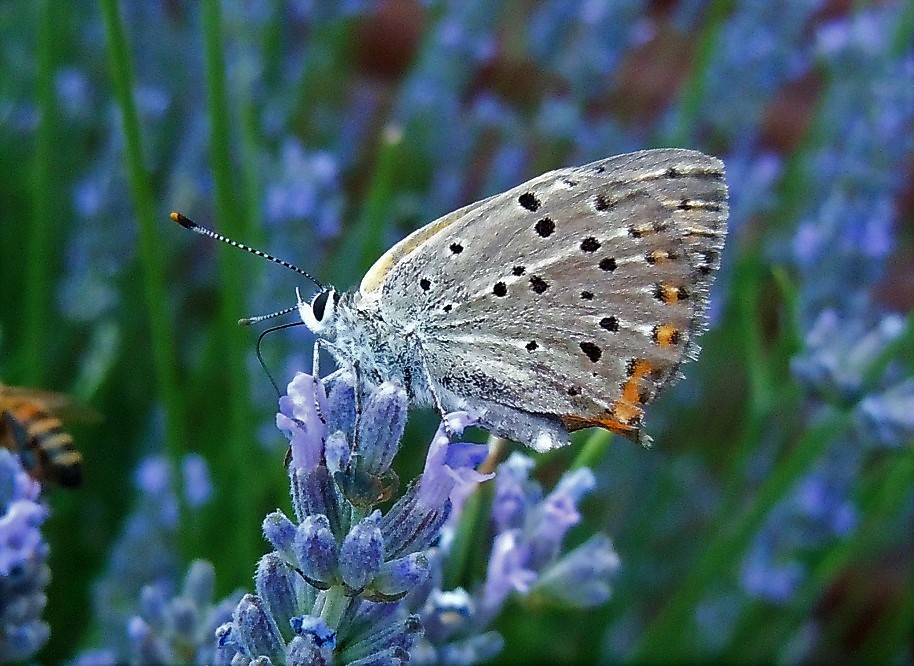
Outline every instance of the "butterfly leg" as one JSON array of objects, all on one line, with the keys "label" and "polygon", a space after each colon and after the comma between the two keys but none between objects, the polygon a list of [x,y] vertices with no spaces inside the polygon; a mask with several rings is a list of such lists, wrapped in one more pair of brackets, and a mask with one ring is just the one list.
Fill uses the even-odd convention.
[{"label": "butterfly leg", "polygon": [[355,414],[353,426],[353,451],[358,451],[359,445],[359,435],[362,412],[362,389],[360,363],[357,359],[352,366],[354,377],[354,408]]},{"label": "butterfly leg", "polygon": [[320,360],[320,349],[321,345],[330,345],[326,341],[320,338],[316,338],[313,349],[312,364],[312,377],[315,382],[314,400],[316,413],[322,424],[326,425],[327,420],[323,414],[318,397],[317,384],[320,380],[319,372]]},{"label": "butterfly leg", "polygon": [[[358,450],[359,430],[362,412],[362,388],[360,363],[357,359],[352,365],[352,371],[354,379],[354,389],[355,415],[353,427],[353,449]],[[319,375],[319,350],[322,345],[327,348],[333,348],[332,344],[321,338],[316,338],[314,346],[312,368],[312,374],[316,379]],[[343,368],[339,368],[324,379],[324,384],[347,370]],[[320,405],[316,404],[317,413],[325,426],[327,422],[322,413]],[[317,393],[315,393],[315,401],[317,404]]]},{"label": "butterfly leg", "polygon": [[432,396],[434,405],[440,416],[449,440],[454,440],[455,434],[448,425],[448,421],[445,417],[447,413],[443,406],[441,399],[427,363],[423,348],[419,339],[412,335],[411,338],[414,342],[416,351],[416,356],[419,360],[427,387]]}]

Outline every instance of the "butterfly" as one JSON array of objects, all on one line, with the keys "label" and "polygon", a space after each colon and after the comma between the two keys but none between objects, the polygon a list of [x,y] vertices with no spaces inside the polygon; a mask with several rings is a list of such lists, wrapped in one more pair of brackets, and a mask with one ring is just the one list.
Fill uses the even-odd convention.
[{"label": "butterfly", "polygon": [[387,380],[403,386],[415,405],[433,405],[441,414],[458,409],[477,414],[482,428],[542,451],[568,444],[571,431],[598,426],[647,445],[651,440],[644,431],[644,407],[681,376],[680,364],[698,355],[696,340],[706,326],[709,289],[719,265],[727,231],[728,193],[721,160],[687,149],[656,149],[615,156],[586,165],[548,172],[512,189],[456,210],[417,230],[392,247],[365,274],[357,290],[341,292],[285,262],[229,240],[173,212],[172,218],[186,227],[252,251],[300,272],[316,283],[320,290],[307,302],[299,296],[295,308],[306,325],[342,367],[355,369],[362,380],[377,384]]}]

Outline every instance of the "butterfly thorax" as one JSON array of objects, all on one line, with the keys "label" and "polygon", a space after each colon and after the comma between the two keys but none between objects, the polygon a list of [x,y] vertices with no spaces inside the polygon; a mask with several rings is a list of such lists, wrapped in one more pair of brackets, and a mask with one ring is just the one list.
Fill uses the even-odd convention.
[{"label": "butterfly thorax", "polygon": [[319,333],[328,343],[328,347],[342,367],[357,367],[363,379],[375,385],[385,381],[391,381],[403,387],[415,402],[428,405],[431,401],[426,383],[415,355],[415,347],[413,340],[414,331],[384,320],[375,301],[363,298],[359,292],[348,292],[341,295],[335,307],[332,325]]}]

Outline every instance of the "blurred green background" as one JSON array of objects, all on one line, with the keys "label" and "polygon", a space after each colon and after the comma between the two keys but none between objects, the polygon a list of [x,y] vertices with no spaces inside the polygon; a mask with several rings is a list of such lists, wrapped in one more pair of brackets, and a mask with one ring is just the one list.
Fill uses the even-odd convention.
[{"label": "blurred green background", "polygon": [[[517,605],[496,626],[506,637],[503,662],[654,660],[661,657],[761,661],[912,658],[914,595],[911,561],[914,401],[911,388],[912,217],[912,2],[732,2],[713,0],[542,2],[247,2],[240,0],[67,3],[12,1],[0,5],[0,380],[67,393],[104,415],[102,423],[69,425],[85,457],[85,481],[79,491],[48,493],[52,580],[45,617],[53,633],[40,659],[55,663],[102,639],[92,582],[112,567],[111,549],[134,504],[133,469],[146,454],[164,453],[175,463],[193,451],[209,462],[214,495],[201,509],[183,506],[173,545],[177,563],[201,556],[214,562],[220,592],[249,587],[257,558],[268,549],[259,532],[264,514],[289,504],[283,438],[272,426],[276,397],[254,358],[256,332],[236,326],[237,318],[290,306],[300,282],[288,271],[187,233],[167,220],[173,209],[346,288],[395,240],[439,215],[551,169],[655,145],[698,148],[726,159],[733,202],[732,229],[700,361],[648,414],[654,450],[583,432],[573,447],[540,458],[538,476],[548,487],[569,464],[590,464],[600,480],[575,539],[601,529],[612,537],[623,563],[609,604],[586,614]],[[266,339],[264,354],[281,385],[310,365],[311,337],[295,329]],[[402,480],[418,474],[436,417],[416,411],[397,468]],[[831,311],[839,323],[830,330],[821,317]]]}]

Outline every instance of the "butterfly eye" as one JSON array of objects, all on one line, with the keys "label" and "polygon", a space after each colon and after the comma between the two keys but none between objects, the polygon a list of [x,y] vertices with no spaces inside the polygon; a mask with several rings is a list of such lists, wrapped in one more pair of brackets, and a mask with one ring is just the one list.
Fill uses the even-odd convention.
[{"label": "butterfly eye", "polygon": [[314,317],[319,323],[323,320],[328,300],[332,293],[334,296],[334,305],[337,300],[335,292],[330,290],[326,290],[319,293],[314,299],[311,306]]}]

